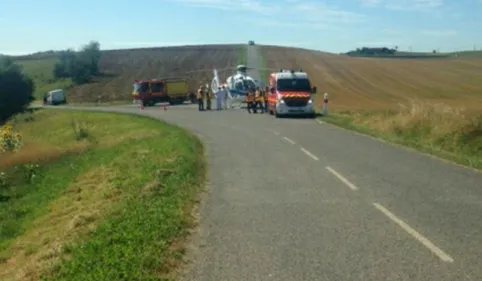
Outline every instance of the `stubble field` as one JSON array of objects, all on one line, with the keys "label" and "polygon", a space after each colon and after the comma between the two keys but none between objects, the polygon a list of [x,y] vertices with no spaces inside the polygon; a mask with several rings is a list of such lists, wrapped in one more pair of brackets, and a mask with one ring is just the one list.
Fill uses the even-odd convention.
[{"label": "stubble field", "polygon": [[482,60],[458,59],[391,59],[355,58],[308,50],[291,48],[266,46],[262,48],[263,55],[266,67],[270,68],[293,67],[301,68],[309,74],[310,78],[320,91],[329,93],[332,110],[365,110],[398,109],[401,104],[406,105],[413,100],[429,101],[435,103],[444,103],[456,107],[465,107],[469,109],[482,109]]}]

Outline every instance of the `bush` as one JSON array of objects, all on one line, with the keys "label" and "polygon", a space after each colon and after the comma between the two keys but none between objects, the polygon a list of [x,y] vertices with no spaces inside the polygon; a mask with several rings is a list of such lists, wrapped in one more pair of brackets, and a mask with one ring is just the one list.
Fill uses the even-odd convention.
[{"label": "bush", "polygon": [[14,64],[12,60],[8,58],[0,58],[0,125],[4,123],[14,115],[23,112],[34,99],[33,94],[35,87],[32,79],[23,74],[20,65]]},{"label": "bush", "polygon": [[0,190],[5,189],[9,187],[7,176],[4,172],[0,172]]},{"label": "bush", "polygon": [[0,129],[0,152],[13,152],[18,150],[23,144],[21,134],[17,133],[14,132],[11,126],[5,126]]},{"label": "bush", "polygon": [[23,175],[26,182],[31,183],[32,183],[35,178],[36,177],[38,172],[36,171],[39,169],[39,165],[37,164],[25,164],[27,165],[22,165],[16,168],[21,170]]}]

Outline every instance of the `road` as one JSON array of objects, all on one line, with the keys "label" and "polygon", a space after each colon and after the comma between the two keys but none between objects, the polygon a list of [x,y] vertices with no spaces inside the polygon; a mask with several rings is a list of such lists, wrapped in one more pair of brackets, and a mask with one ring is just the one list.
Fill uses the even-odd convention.
[{"label": "road", "polygon": [[[185,127],[199,135],[206,145],[209,162],[209,190],[202,202],[200,210],[200,226],[188,254],[190,262],[186,269],[185,280],[225,281],[270,280],[284,281],[305,280],[368,280],[372,281],[391,280],[482,280],[482,174],[376,140],[308,119],[277,119],[266,114],[250,114],[241,110],[199,112],[191,105],[171,107],[165,112],[160,107],[141,109],[133,107],[100,108],[99,110],[143,114]],[[248,54],[255,57],[257,50],[250,50]],[[248,65],[258,60],[248,57]]]}]

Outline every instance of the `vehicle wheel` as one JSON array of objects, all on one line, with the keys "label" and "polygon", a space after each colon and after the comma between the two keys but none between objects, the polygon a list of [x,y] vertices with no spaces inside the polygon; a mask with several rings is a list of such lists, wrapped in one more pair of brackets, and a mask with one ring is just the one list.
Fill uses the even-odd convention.
[{"label": "vehicle wheel", "polygon": [[151,100],[149,101],[148,101],[147,105],[150,106],[154,106],[155,105],[155,101]]},{"label": "vehicle wheel", "polygon": [[275,118],[280,118],[281,117],[279,113],[278,115],[278,112],[274,111],[276,112],[274,112]]}]

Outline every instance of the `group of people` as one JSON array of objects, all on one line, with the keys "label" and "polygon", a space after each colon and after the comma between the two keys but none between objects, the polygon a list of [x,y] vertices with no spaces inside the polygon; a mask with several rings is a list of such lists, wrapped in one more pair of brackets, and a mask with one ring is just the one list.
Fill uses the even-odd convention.
[{"label": "group of people", "polygon": [[[227,108],[228,89],[224,85],[219,87],[217,92],[213,94],[209,90],[207,86],[201,85],[197,91],[196,97],[198,102],[198,110],[201,111],[207,110],[211,110],[211,103],[213,98],[217,99],[216,100],[216,110],[222,110]],[[266,94],[266,90],[259,87],[254,88],[249,89],[246,97],[247,109],[249,113],[257,113],[259,107],[262,113],[267,112],[268,108],[268,100]],[[205,101],[206,99],[206,108],[204,108]]]},{"label": "group of people", "polygon": [[[197,93],[196,98],[198,102],[198,110],[201,111],[207,110],[211,110],[211,103],[213,98],[213,94],[209,91],[208,87],[201,85],[197,91]],[[216,110],[220,110],[228,108],[227,107],[227,103],[228,91],[224,85],[219,87],[218,86],[218,90],[215,94],[214,92],[214,97],[216,100]],[[204,100],[206,100],[206,110],[204,107]]]},{"label": "group of people", "polygon": [[268,100],[266,95],[266,91],[265,89],[261,89],[257,86],[256,89],[250,88],[247,94],[246,100],[248,113],[252,113],[251,109],[252,111],[253,109],[253,113],[257,113],[258,106],[260,108],[261,112],[262,113],[267,112],[268,108]]}]

